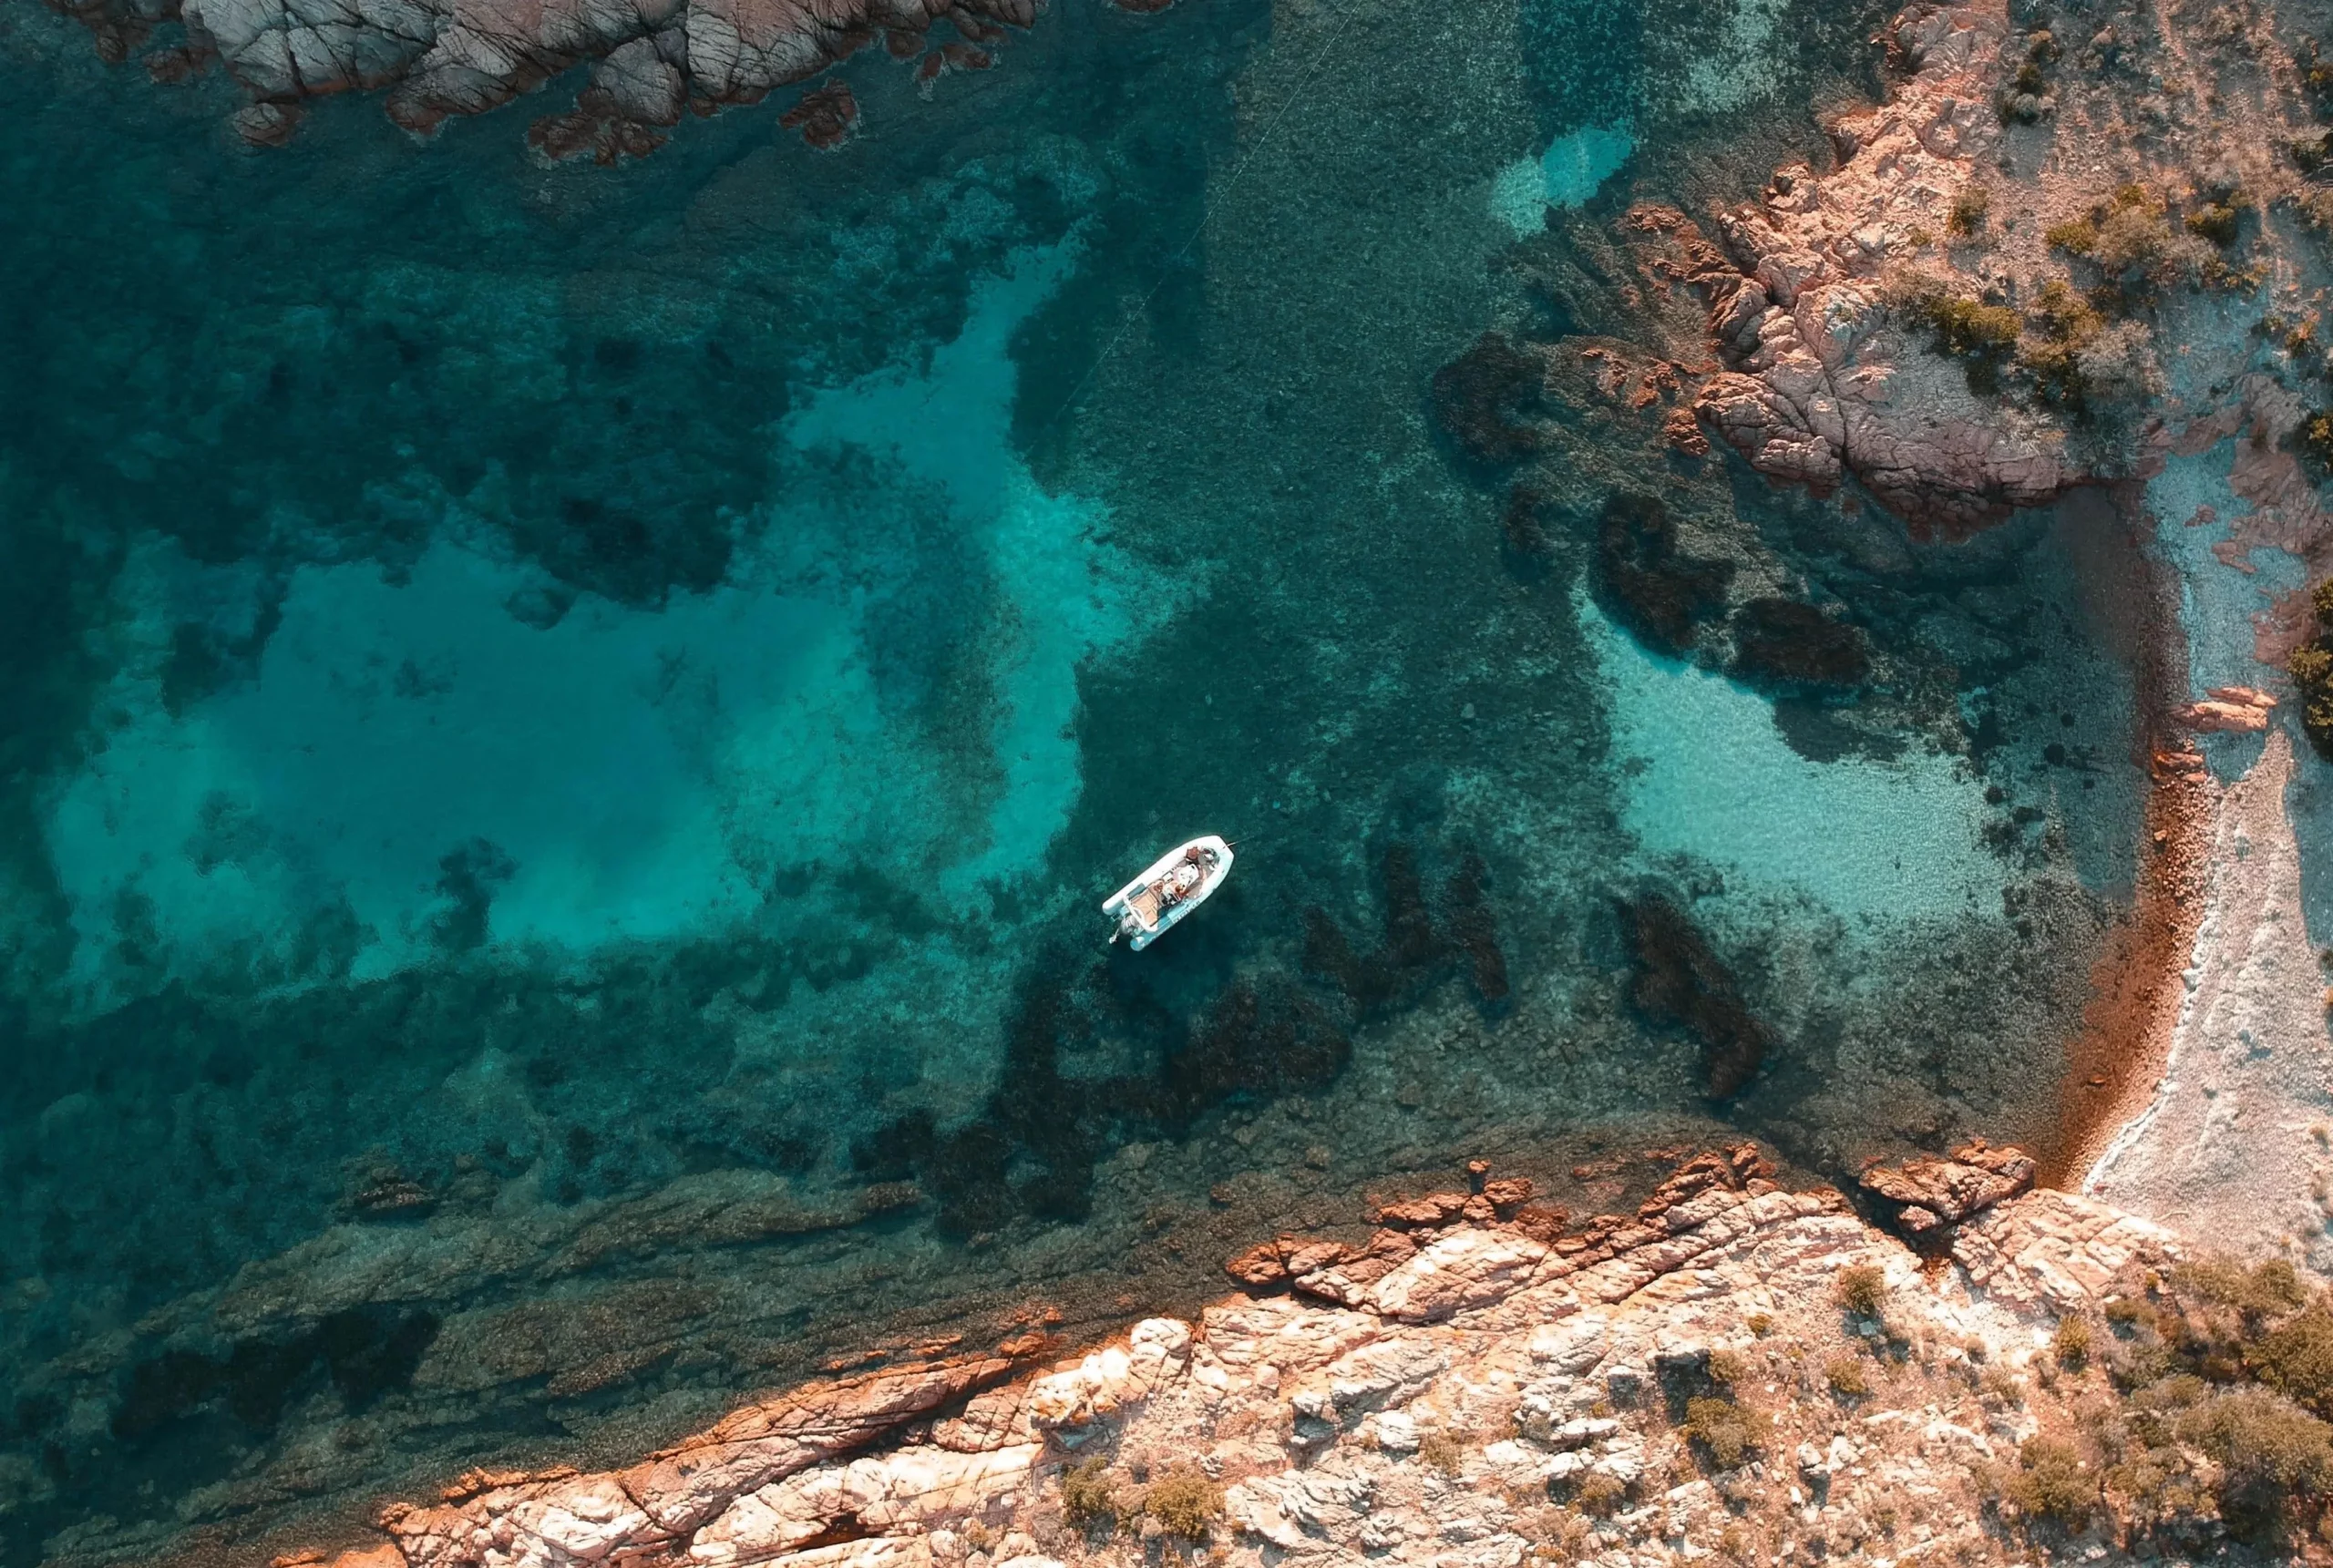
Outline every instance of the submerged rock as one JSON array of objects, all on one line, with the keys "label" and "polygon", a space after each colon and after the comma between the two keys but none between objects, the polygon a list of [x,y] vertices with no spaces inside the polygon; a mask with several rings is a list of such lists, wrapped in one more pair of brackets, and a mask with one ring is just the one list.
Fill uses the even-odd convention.
[{"label": "submerged rock", "polygon": [[1699,560],[1680,550],[1677,527],[1658,497],[1617,491],[1605,500],[1598,524],[1589,578],[1600,603],[1650,649],[1672,657],[1691,652],[1700,627],[1721,612],[1733,569],[1732,562]]},{"label": "submerged rock", "polygon": [[1495,333],[1485,333],[1463,354],[1436,372],[1432,380],[1433,407],[1441,429],[1470,456],[1483,463],[1509,463],[1531,455],[1543,445],[1530,416],[1538,411],[1545,374],[1541,360]]},{"label": "submerged rock", "polygon": [[1816,607],[1790,600],[1772,597],[1753,600],[1742,605],[1732,619],[1735,644],[1734,672],[1751,680],[1842,687],[1862,684],[1870,670],[1870,656],[1864,634],[1855,627],[1831,619]]},{"label": "submerged rock", "polygon": [[1732,973],[1681,909],[1658,893],[1621,903],[1619,911],[1630,942],[1635,966],[1628,994],[1636,1009],[1651,1022],[1681,1027],[1701,1043],[1705,1091],[1712,1099],[1727,1100],[1743,1090],[1755,1076],[1773,1042],[1766,1028],[1752,1014]]}]

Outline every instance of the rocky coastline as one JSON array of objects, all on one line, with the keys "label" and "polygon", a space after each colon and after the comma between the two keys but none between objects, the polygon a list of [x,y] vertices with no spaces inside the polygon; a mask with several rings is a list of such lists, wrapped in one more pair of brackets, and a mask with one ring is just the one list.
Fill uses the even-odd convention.
[{"label": "rocky coastline", "polygon": [[[2212,629],[2174,612],[2189,586],[2127,560],[2158,671],[2140,740],[2153,784],[2133,915],[2092,978],[2096,998],[2070,1050],[2060,1146],[2041,1159],[1982,1145],[1865,1173],[1856,1193],[1783,1190],[1751,1146],[1687,1159],[1636,1214],[1581,1225],[1478,1164],[1469,1190],[1379,1204],[1366,1242],[1285,1235],[1229,1260],[1240,1294],[1066,1357],[1039,1331],[982,1356],[909,1359],[765,1400],[628,1470],[472,1475],[429,1503],[390,1505],[373,1542],[276,1561],[377,1568],[593,1563],[1004,1565],[1195,1557],[1223,1563],[1376,1555],[1423,1562],[1947,1561],[2313,1556],[2323,1389],[2261,1346],[2312,1333],[2326,1198],[2321,981],[2307,950],[2287,793],[2296,765],[2277,671],[2303,620],[2289,592],[2257,615],[2243,682],[2195,685]],[[2268,545],[2322,572],[2332,543],[2295,446],[2318,355],[2307,327],[2322,286],[2312,185],[2289,153],[2314,123],[2310,80],[2272,14],[2239,7],[2076,17],[2026,5],[1914,6],[1886,35],[1896,81],[1886,103],[1832,121],[1836,166],[1779,169],[1760,202],[1705,218],[1639,205],[1615,225],[1641,289],[1637,336],[1552,352],[1487,337],[1435,384],[1445,429],[1484,462],[1543,450],[1529,407],[1602,395],[1690,465],[1722,444],[1774,482],[1865,496],[1922,538],[1965,539],[2025,507],[2072,508],[2129,554],[2156,521],[2148,486],[2174,460],[2241,434],[2234,488],[2250,505],[2214,559],[2239,573]],[[1620,523],[1620,580],[1653,625],[1692,591],[1661,554],[1657,520]],[[2203,80],[2169,81],[2140,62],[2160,47]],[[1518,486],[1518,548],[1529,552],[1533,500]],[[2130,253],[2101,256],[2097,233],[2119,223]],[[2214,1262],[2230,1245],[2266,1264]]]},{"label": "rocky coastline", "polygon": [[[276,1568],[562,1568],[574,1563],[848,1565],[1386,1559],[1496,1564],[1556,1562],[2009,1561],[2203,1555],[2236,1562],[2318,1550],[2307,1534],[2333,1478],[2328,1426],[2309,1413],[2333,1389],[2307,1356],[2324,1313],[2288,1270],[2221,1263],[2167,1229],[2081,1195],[2034,1187],[2030,1156],[1982,1145],[1865,1173],[1857,1193],[1782,1189],[1752,1144],[1684,1158],[1636,1213],[1577,1226],[1477,1161],[1467,1189],[1377,1204],[1372,1238],[1358,1246],[1287,1235],[1239,1253],[1227,1269],[1242,1288],[1189,1318],[1146,1318],[1115,1339],[1064,1356],[1039,1332],[985,1355],[915,1356],[745,1406],[712,1429],[618,1471],[469,1474],[432,1501],[388,1505],[371,1543],[276,1557]],[[2300,1456],[2268,1504],[2256,1495],[2260,1422]],[[2233,1354],[2209,1386],[2181,1368]]]},{"label": "rocky coastline", "polygon": [[[1734,452],[1770,482],[1869,505],[1923,546],[1968,540],[2020,512],[2053,507],[2109,541],[2151,663],[2138,747],[2152,782],[2132,913],[2091,978],[2095,999],[2069,1050],[2057,1145],[2029,1154],[1981,1146],[1865,1173],[1855,1191],[1785,1190],[1749,1146],[1689,1158],[1636,1213],[1582,1224],[1487,1168],[1466,1189],[1381,1203],[1366,1240],[1274,1236],[1230,1259],[1239,1294],[1095,1345],[1064,1346],[1040,1316],[977,1355],[960,1346],[894,1347],[614,1470],[470,1473],[430,1500],[388,1504],[363,1542],[275,1557],[276,1568],[564,1568],[576,1563],[869,1568],[1051,1568],[1058,1563],[1376,1557],[1503,1568],[1525,1562],[1994,1562],[2225,1555],[2227,1562],[2317,1557],[2321,1398],[2260,1348],[2323,1306],[2303,1282],[2331,1276],[2324,976],[2308,941],[2287,657],[2305,634],[2306,587],[2285,584],[2243,628],[2240,676],[2206,682],[2229,633],[2179,614],[2194,585],[2134,559],[2159,523],[2233,526],[2210,549],[2217,569],[2253,577],[2252,549],[2281,551],[2312,581],[2333,565],[2303,437],[2327,371],[2312,326],[2326,286],[2318,189],[2294,149],[2318,137],[2320,91],[2283,17],[2261,7],[2055,7],[1913,6],[1887,30],[1888,100],[1832,119],[1835,165],[1780,169],[1757,202],[1702,214],[1638,203],[1607,224],[1642,307],[1634,335],[1521,347],[1487,336],[1434,388],[1444,426],[1473,458],[1503,463],[1543,448],[1532,404],[1620,409],[1648,450],[1696,473]],[[1023,2],[503,15],[411,6],[351,20],[237,3],[167,9],[107,1],[66,7],[118,58],[176,24],[188,40],[148,57],[158,78],[219,64],[250,97],[235,125],[254,144],[285,140],[315,97],[375,89],[408,130],[499,107],[581,61],[591,74],[573,109],[537,119],[529,140],[547,159],[643,155],[684,116],[755,101],[878,42],[930,77],[987,66],[1002,30],[1038,20]],[[1776,590],[1703,582],[1658,510],[1608,507],[1598,524],[1599,583],[1669,647],[1795,690],[1855,687],[1871,664],[1860,635]],[[2152,481],[2226,442],[2238,515],[2167,517]],[[2266,1423],[2293,1447],[2286,1509],[2264,1509],[2241,1420]],[[848,136],[858,107],[838,84],[813,90],[784,120],[817,146]],[[1719,1100],[1756,1076],[1748,1025],[1706,1067]],[[1516,552],[1532,555],[1536,501],[1519,483],[1507,513]],[[2207,1255],[2224,1246],[2301,1270],[2230,1273]],[[882,1213],[772,1219],[812,1234]],[[2209,1376],[2178,1358],[2192,1342],[2223,1357]]]},{"label": "rocky coastline", "polygon": [[[360,7],[244,0],[57,0],[57,8],[88,28],[102,56],[117,64],[139,54],[157,83],[179,82],[215,66],[236,84],[247,101],[233,115],[234,132],[252,145],[276,146],[290,140],[314,100],[337,94],[381,92],[387,118],[416,136],[432,136],[450,118],[487,113],[534,91],[579,64],[590,67],[572,108],[537,118],[527,131],[529,149],[551,162],[586,157],[604,165],[653,152],[683,118],[763,101],[774,89],[812,78],[862,49],[879,46],[928,85],[950,71],[989,69],[1008,29],[1026,29],[1036,22],[1035,0],[858,0],[842,4],[467,6],[422,3]],[[781,118],[816,148],[833,148],[849,135],[859,112],[848,86],[835,82],[808,91]],[[956,36],[933,41],[928,35],[944,20]]]}]

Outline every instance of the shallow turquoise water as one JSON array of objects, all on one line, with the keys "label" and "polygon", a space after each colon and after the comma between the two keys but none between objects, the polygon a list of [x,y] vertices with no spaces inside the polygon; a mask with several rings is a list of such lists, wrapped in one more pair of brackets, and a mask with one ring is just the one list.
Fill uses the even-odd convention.
[{"label": "shallow turquoise water", "polygon": [[[1463,16],[1249,4],[1136,17],[1072,5],[927,103],[895,72],[855,74],[866,133],[830,156],[776,134],[774,106],[691,126],[655,159],[614,171],[534,169],[496,117],[410,145],[357,101],[326,105],[280,155],[230,148],[217,84],[174,96],[92,62],[61,20],[11,15],[6,232],[0,435],[0,875],[7,945],[0,1022],[21,1069],[0,1082],[0,1556],[133,1560],[207,1530],[241,1542],[337,1529],[363,1500],[478,1463],[622,1454],[886,1337],[989,1332],[1038,1298],[1079,1331],[1214,1289],[1218,1257],[1272,1226],[1343,1223],[1370,1187],[1436,1180],[1478,1152],[1559,1188],[1577,1153],[1747,1128],[1816,1173],[1902,1145],[2040,1124],[2094,932],[2126,893],[2136,804],[2129,680],[2078,610],[2063,530],[2027,518],[1966,552],[1917,552],[1886,518],[1777,494],[1721,459],[1687,474],[1554,409],[1538,554],[1508,548],[1506,487],[1435,425],[1433,375],[1487,330],[1553,343],[1598,308],[1558,273],[1563,223],[1608,224],[1635,195],[1697,202],[1821,138],[1804,111],[1824,68],[1855,79],[1865,19],[1814,6],[1678,16],[1543,3]],[[1586,586],[1607,497],[1651,491],[1748,576],[1861,628],[1879,671],[1855,692],[1776,691],[1639,645]],[[1693,910],[1778,1041],[1756,1085],[1712,1105],[1692,1039],[1630,1006],[1623,904],[1654,894]],[[1211,829],[1241,844],[1226,892],[1140,960],[1104,947],[1098,899],[1167,844]]]}]

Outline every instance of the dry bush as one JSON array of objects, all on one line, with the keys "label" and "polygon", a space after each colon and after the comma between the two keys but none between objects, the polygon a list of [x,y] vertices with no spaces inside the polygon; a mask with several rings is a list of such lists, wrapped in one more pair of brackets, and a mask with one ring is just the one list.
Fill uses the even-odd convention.
[{"label": "dry bush", "polygon": [[1155,1481],[1145,1491],[1141,1511],[1155,1520],[1168,1532],[1191,1541],[1204,1538],[1212,1522],[1223,1514],[1225,1507],[1223,1488],[1202,1472],[1193,1470],[1176,1470]]},{"label": "dry bush", "polygon": [[1980,235],[1988,225],[1990,208],[1990,190],[1981,183],[1971,182],[1966,185],[1955,195],[1948,212],[1947,222],[1948,231],[1957,237],[1969,238]]},{"label": "dry bush", "polygon": [[1446,1477],[1455,1478],[1462,1472],[1465,1458],[1475,1442],[1471,1433],[1454,1431],[1434,1431],[1423,1435],[1419,1441],[1418,1455],[1422,1461]]},{"label": "dry bush", "polygon": [[1618,1478],[1603,1471],[1593,1471],[1581,1480],[1573,1494],[1573,1504],[1582,1512],[1597,1517],[1608,1517],[1618,1511],[1626,1499],[1627,1487]]},{"label": "dry bush", "polygon": [[2026,1518],[2050,1520],[2071,1531],[2086,1526],[2100,1500],[2100,1481],[2084,1468],[2073,1446],[2050,1438],[2038,1437],[2022,1445],[2019,1468],[2005,1481],[2006,1494]]},{"label": "dry bush", "polygon": [[1763,1413],[1727,1399],[1698,1397],[1688,1401],[1684,1429],[1689,1438],[1704,1450],[1718,1470],[1737,1469],[1763,1443],[1772,1423]]},{"label": "dry bush", "polygon": [[2087,1368],[2092,1353],[2093,1335],[2090,1322],[2079,1317],[2070,1317],[2061,1320],[2055,1332],[2052,1342],[2052,1354],[2058,1365],[2067,1370],[2078,1372]]},{"label": "dry bush", "polygon": [[1826,1382],[1835,1394],[1850,1399],[1862,1399],[1871,1393],[1871,1386],[1863,1358],[1852,1352],[1831,1357],[1824,1368]]},{"label": "dry bush", "polygon": [[1876,1318],[1881,1315],[1886,1297],[1886,1288],[1884,1273],[1878,1267],[1869,1265],[1854,1265],[1841,1271],[1835,1285],[1835,1298],[1845,1310],[1865,1317]]}]

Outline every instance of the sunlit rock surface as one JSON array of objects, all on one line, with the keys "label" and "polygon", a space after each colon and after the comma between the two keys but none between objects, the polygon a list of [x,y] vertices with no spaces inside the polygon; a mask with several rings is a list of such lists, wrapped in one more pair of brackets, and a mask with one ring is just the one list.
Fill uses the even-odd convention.
[{"label": "sunlit rock surface", "polygon": [[[1748,1557],[1807,1549],[2010,1562],[2024,1547],[1988,1475],[2036,1440],[2063,1441],[2099,1375],[2065,1348],[2115,1299],[2134,1300],[2189,1250],[2168,1231],[2065,1193],[1971,1189],[1927,1236],[1932,1263],[1857,1216],[1835,1191],[1779,1191],[1753,1147],[1688,1160],[1630,1218],[1600,1217],[1578,1233],[1493,1214],[1528,1200],[1528,1182],[1382,1208],[1379,1221],[1424,1243],[1360,1290],[1256,1275],[1259,1249],[1232,1265],[1260,1294],[1221,1301],[1190,1318],[1152,1317],[1101,1348],[1008,1378],[1008,1364],[939,1360],[816,1386],[752,1405],[647,1463],[619,1472],[475,1478],[430,1508],[392,1504],[379,1518],[393,1544],[330,1556],[334,1568],[477,1568],[487,1564],[642,1560],[720,1565],[1140,1560],[1146,1550],[1201,1550],[1234,1563],[1358,1556],[1512,1563],[1547,1553],[1616,1562],[1622,1553]],[[1741,1445],[1722,1447],[1711,1406],[1743,1422]],[[2022,1155],[1977,1146],[1959,1157],[2009,1169]],[[2195,1527],[2225,1550],[2227,1531],[2215,1520]]]},{"label": "sunlit rock surface", "polygon": [[[148,58],[157,78],[175,78],[215,62],[250,98],[233,123],[246,141],[271,146],[289,139],[312,99],[337,93],[386,89],[385,111],[403,129],[430,136],[449,118],[496,109],[582,63],[591,69],[573,109],[537,119],[528,137],[535,149],[555,159],[589,155],[604,163],[653,150],[686,112],[703,115],[759,99],[879,42],[895,57],[921,58],[919,74],[927,82],[946,68],[986,68],[1005,26],[1026,27],[1035,20],[1035,0],[725,0],[535,5],[396,0],[353,7],[300,0],[63,0],[57,7],[90,27],[105,57],[118,61],[145,44],[156,27],[177,23],[187,39]],[[797,123],[814,146],[834,146],[857,116],[847,87],[807,108]],[[929,41],[928,32],[946,19],[958,38]]]}]

